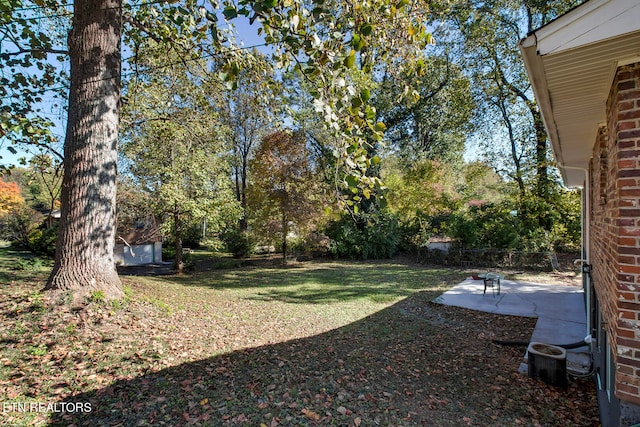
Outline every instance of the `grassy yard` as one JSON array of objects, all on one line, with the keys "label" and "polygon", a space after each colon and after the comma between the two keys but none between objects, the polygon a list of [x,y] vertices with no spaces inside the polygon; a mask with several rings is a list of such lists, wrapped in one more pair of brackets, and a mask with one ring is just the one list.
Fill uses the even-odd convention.
[{"label": "grassy yard", "polygon": [[[41,291],[49,266],[20,253],[0,248],[0,396],[2,425],[95,425],[312,426],[385,426],[534,425],[583,426],[598,425],[593,385],[588,381],[573,381],[567,390],[556,389],[516,373],[525,348],[496,346],[491,339],[529,339],[535,320],[494,315],[435,305],[430,301],[469,274],[461,270],[428,268],[397,261],[359,262],[313,262],[284,267],[261,264],[221,269],[222,261],[199,255],[198,272],[183,276],[122,276],[128,298],[121,302],[103,302],[98,294],[84,307],[50,306]],[[18,404],[41,403],[40,411],[22,412]],[[52,412],[53,404],[80,409],[74,413]]]}]

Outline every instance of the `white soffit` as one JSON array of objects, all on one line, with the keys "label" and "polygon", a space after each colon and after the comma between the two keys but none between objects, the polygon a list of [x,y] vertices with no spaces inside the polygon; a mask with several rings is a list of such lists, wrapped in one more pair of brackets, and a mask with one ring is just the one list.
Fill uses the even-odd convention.
[{"label": "white soffit", "polygon": [[617,67],[625,63],[632,63],[640,54],[640,0],[591,0],[536,31],[521,42],[521,50],[544,121],[556,159],[560,165],[565,183],[570,186],[581,186],[585,176],[579,168],[587,168],[592,154],[592,148],[596,139],[598,126],[606,121],[606,103]]}]

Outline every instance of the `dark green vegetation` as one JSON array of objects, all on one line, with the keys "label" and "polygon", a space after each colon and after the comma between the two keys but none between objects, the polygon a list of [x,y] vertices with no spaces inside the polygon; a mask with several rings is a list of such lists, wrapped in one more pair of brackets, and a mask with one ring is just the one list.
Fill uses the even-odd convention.
[{"label": "dark green vegetation", "polygon": [[183,425],[352,426],[391,425],[395,426],[526,425],[598,426],[597,407],[591,382],[572,382],[568,390],[555,389],[516,372],[525,349],[493,345],[491,339],[528,339],[534,325],[534,319],[492,315],[432,304],[431,300],[468,274],[457,269],[429,269],[399,261],[303,263],[287,267],[275,266],[264,260],[239,268],[220,268],[234,262],[195,252],[196,273],[185,276],[143,277],[122,276],[127,296],[122,302],[107,302],[95,291],[83,307],[50,306],[41,291],[48,271],[32,263],[24,269],[25,254],[3,249],[0,253],[0,338],[3,350],[0,361],[0,393],[10,402],[90,402],[92,413],[76,416],[3,413],[0,423],[7,425]]}]

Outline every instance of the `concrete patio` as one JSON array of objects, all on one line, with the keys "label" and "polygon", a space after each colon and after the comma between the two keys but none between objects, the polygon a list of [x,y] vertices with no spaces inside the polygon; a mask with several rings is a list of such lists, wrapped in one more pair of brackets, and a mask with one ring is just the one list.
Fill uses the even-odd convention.
[{"label": "concrete patio", "polygon": [[[483,280],[475,280],[469,278],[435,299],[436,303],[503,315],[534,317],[538,319],[530,341],[551,344],[568,344],[582,341],[588,333],[586,323],[584,293],[581,287],[573,286],[540,284],[507,280],[501,279],[499,295],[496,288],[487,288],[486,294],[483,294],[484,286]],[[567,351],[567,361],[569,369],[580,373],[588,371],[590,362],[587,345],[583,347]]]}]

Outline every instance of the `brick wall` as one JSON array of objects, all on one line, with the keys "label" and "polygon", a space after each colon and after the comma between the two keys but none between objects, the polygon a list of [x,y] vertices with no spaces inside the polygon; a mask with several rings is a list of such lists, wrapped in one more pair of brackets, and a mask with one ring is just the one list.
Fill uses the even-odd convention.
[{"label": "brick wall", "polygon": [[591,211],[590,234],[594,284],[607,330],[616,360],[616,395],[620,400],[640,405],[640,63],[618,68],[607,106],[607,126],[600,129],[594,149],[590,172],[591,196]]}]

